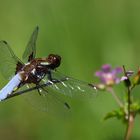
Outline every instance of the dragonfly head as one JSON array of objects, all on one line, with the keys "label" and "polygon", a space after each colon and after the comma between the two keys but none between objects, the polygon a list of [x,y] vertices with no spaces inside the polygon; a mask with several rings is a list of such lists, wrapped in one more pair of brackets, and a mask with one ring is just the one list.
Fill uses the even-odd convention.
[{"label": "dragonfly head", "polygon": [[59,55],[53,54],[49,54],[48,58],[47,59],[50,64],[50,66],[53,70],[54,69],[60,65],[61,61],[61,57]]}]

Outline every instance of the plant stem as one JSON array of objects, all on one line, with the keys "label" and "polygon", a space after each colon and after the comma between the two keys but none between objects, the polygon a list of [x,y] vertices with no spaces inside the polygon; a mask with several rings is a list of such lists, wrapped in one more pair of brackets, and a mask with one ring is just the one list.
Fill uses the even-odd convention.
[{"label": "plant stem", "polygon": [[134,114],[135,113],[131,112],[131,108],[130,107],[132,103],[131,100],[131,89],[132,91],[133,87],[131,87],[131,82],[130,84],[129,78],[126,71],[125,66],[123,66],[124,74],[127,78],[127,82],[126,80],[127,84],[126,83],[127,87],[127,100],[128,106],[126,114],[127,116],[125,117],[129,117],[125,119],[127,119],[127,126],[125,136],[125,140],[130,140],[131,134],[132,134],[132,130],[134,125]]},{"label": "plant stem", "polygon": [[127,104],[128,102],[127,114],[126,114],[128,117],[128,121],[130,116],[130,112],[131,98],[131,84],[129,80],[129,78],[126,71],[124,64],[123,66],[124,74],[127,78],[128,79],[124,82],[126,82],[127,92]]},{"label": "plant stem", "polygon": [[130,111],[131,99],[131,94],[130,96],[131,92],[129,86],[128,89],[128,93],[127,91],[128,95],[128,121],[130,116]]},{"label": "plant stem", "polygon": [[117,96],[113,89],[113,88],[110,87],[106,89],[112,94],[112,95],[120,107],[123,107],[123,104],[119,97]]},{"label": "plant stem", "polygon": [[125,137],[125,140],[129,140],[132,132],[134,122],[134,118],[133,115],[130,110],[131,100],[131,95],[130,94],[131,92],[129,87],[127,87],[127,101],[128,103],[127,114],[126,114],[128,117],[127,121],[128,119],[127,124],[127,125]]},{"label": "plant stem", "polygon": [[125,140],[130,140],[131,134],[132,134],[132,130],[134,125],[134,115],[135,114],[131,113],[129,115],[127,127],[125,136]]}]

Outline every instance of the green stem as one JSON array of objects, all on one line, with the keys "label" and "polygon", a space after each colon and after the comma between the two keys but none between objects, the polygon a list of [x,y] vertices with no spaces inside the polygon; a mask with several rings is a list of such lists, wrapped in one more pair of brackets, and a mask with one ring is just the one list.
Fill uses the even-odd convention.
[{"label": "green stem", "polygon": [[126,114],[128,118],[126,118],[127,120],[127,126],[125,136],[125,140],[130,140],[131,134],[132,134],[132,130],[134,125],[134,114],[135,113],[131,112],[131,108],[130,107],[132,103],[131,100],[131,90],[135,87],[131,87],[131,82],[130,84],[129,77],[128,78],[127,73],[125,67],[126,66],[123,66],[124,74],[127,78],[128,80],[129,85],[128,83],[127,86],[127,100],[128,106]]},{"label": "green stem", "polygon": [[113,97],[120,107],[123,107],[123,104],[119,97],[118,97],[113,89],[114,88],[108,87],[107,90],[111,93]]},{"label": "green stem", "polygon": [[130,140],[131,134],[132,134],[132,130],[134,125],[134,113],[131,112],[130,106],[132,102],[131,101],[131,90],[128,86],[127,90],[127,94],[128,98],[127,96],[128,100],[127,98],[128,106],[128,115],[127,113],[128,118],[126,132],[125,136],[125,140]]},{"label": "green stem", "polygon": [[130,111],[131,99],[131,94],[130,96],[131,92],[129,86],[127,90],[129,91],[127,91],[128,95],[127,99],[128,97],[128,121],[130,116]]}]

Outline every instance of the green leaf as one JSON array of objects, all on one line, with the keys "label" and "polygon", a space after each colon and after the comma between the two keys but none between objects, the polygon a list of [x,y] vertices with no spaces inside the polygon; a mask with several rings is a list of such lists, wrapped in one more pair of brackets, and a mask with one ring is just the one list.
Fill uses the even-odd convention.
[{"label": "green leaf", "polygon": [[107,120],[111,118],[116,117],[118,119],[123,119],[124,121],[125,114],[123,110],[124,109],[120,109],[118,110],[114,110],[110,112],[109,112],[105,115],[104,120]]},{"label": "green leaf", "polygon": [[136,113],[140,113],[140,103],[136,102],[135,102],[130,105],[130,109],[131,111]]}]

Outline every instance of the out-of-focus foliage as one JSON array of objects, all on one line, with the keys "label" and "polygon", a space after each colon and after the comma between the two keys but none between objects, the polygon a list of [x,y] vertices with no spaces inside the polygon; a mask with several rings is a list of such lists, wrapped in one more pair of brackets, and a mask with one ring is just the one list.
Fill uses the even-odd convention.
[{"label": "out-of-focus foliage", "polygon": [[[125,65],[129,69],[136,69],[140,64],[139,59],[140,47],[140,2],[131,0],[127,1],[123,0],[114,1],[110,0],[105,1],[103,0],[83,0],[79,1],[71,0],[29,0],[31,1],[23,0],[0,0],[0,39],[4,39],[9,43],[16,54],[21,58],[23,52],[31,34],[35,26],[38,25],[40,29],[37,45],[37,56],[41,57],[49,54],[50,53],[56,53],[62,56],[62,64],[59,69],[63,73],[85,81],[96,82],[96,79],[92,77],[94,72],[103,64],[108,63],[112,64],[114,66],[120,66]],[[90,139],[99,140],[114,140],[123,139],[125,128],[122,124],[114,119],[103,122],[101,121],[105,113],[111,110],[117,106],[109,93],[97,93],[99,94],[96,98],[84,100],[85,101],[75,100],[71,101],[72,110],[69,114],[69,116],[58,115],[52,116],[48,113],[41,112],[34,110],[24,99],[22,95],[5,102],[0,103],[0,135],[1,139],[12,140],[18,139],[23,140],[43,140],[47,139],[52,140],[92,140]],[[140,120],[136,117],[135,126],[133,132],[132,139],[137,140],[139,137],[139,126]],[[0,84],[1,88],[7,83],[2,76],[0,76],[1,80]],[[139,87],[133,91],[138,98],[140,97],[139,92]],[[123,90],[119,88],[117,93],[123,94]]]}]

